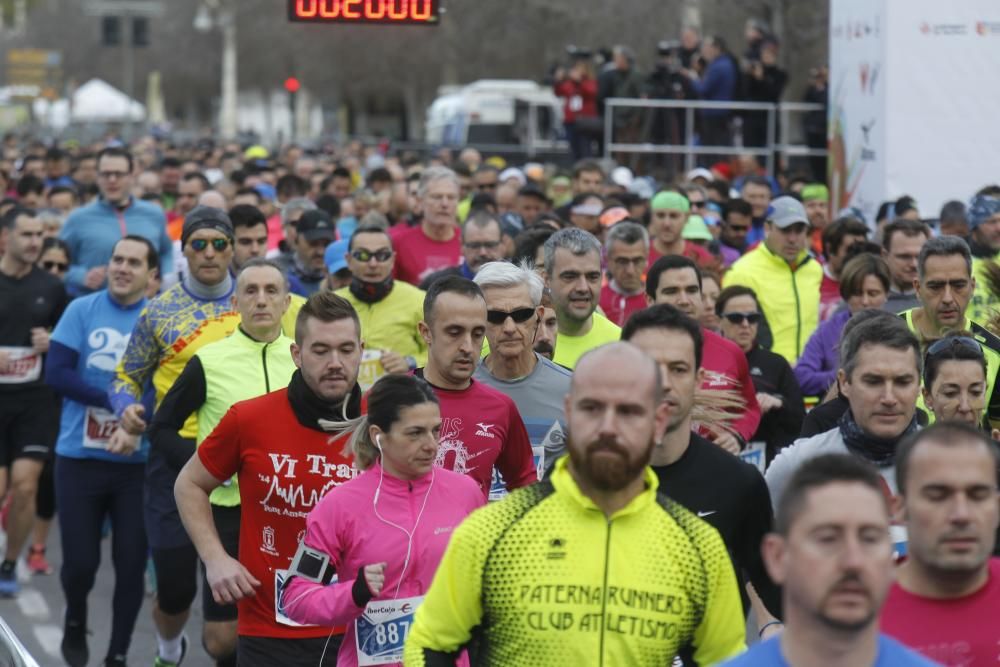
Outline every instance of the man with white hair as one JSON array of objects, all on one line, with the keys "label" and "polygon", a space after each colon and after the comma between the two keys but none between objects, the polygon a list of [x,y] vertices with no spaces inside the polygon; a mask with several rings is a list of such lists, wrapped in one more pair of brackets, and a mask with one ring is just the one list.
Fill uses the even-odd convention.
[{"label": "man with white hair", "polygon": [[564,424],[564,397],[568,393],[572,373],[534,351],[533,342],[545,311],[541,304],[544,286],[540,275],[525,265],[518,266],[505,262],[491,262],[482,266],[473,280],[482,289],[487,305],[486,337],[489,344],[489,352],[472,377],[512,398],[527,428],[537,465],[541,471],[565,451]]},{"label": "man with white hair", "polygon": [[395,278],[416,285],[433,272],[460,264],[462,260],[462,248],[456,214],[460,194],[460,184],[455,172],[445,167],[431,167],[423,171],[417,195],[424,213],[420,224],[401,233],[393,240],[396,249]]}]

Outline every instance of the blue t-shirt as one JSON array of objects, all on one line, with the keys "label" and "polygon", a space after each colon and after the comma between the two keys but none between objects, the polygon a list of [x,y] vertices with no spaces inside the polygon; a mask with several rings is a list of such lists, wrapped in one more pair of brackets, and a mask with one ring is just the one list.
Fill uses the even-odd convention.
[{"label": "blue t-shirt", "polygon": [[[78,360],[75,370],[87,385],[106,391],[115,376],[115,369],[125,350],[134,325],[146,303],[145,299],[129,306],[123,306],[113,301],[106,289],[76,299],[70,303],[52,334],[51,340],[77,352]],[[56,447],[56,454],[74,458],[87,458],[126,463],[145,463],[148,451],[148,440],[144,437],[139,450],[129,457],[107,452],[105,447],[115,424],[112,412],[63,398],[59,438]]]},{"label": "blue t-shirt", "polygon": [[[880,634],[878,640],[878,652],[875,660],[870,667],[935,667],[935,663],[907,648],[895,640],[885,635]],[[791,667],[782,654],[781,650],[780,635],[752,646],[748,651],[724,663],[722,667]]]}]

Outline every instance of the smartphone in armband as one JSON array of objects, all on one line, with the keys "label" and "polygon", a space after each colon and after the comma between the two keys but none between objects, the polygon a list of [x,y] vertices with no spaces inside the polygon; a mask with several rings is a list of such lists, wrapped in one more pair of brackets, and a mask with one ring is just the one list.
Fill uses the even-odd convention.
[{"label": "smartphone in armband", "polygon": [[299,546],[288,571],[289,576],[297,576],[320,584],[327,585],[335,578],[335,568],[331,566],[329,555],[307,546],[304,542],[300,542]]}]

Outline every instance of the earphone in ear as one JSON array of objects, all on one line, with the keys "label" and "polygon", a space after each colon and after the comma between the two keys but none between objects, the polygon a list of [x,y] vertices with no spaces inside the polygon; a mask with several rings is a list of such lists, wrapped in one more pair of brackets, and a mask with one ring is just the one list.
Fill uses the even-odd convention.
[{"label": "earphone in ear", "polygon": [[381,451],[382,448],[380,440],[380,435],[376,433],[375,439],[375,443],[377,448]]}]

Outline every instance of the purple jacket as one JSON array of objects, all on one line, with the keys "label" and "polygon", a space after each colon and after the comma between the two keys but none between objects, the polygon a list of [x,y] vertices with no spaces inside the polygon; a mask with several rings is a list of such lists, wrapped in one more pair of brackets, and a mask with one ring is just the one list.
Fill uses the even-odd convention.
[{"label": "purple jacket", "polygon": [[803,352],[794,369],[794,373],[804,396],[822,396],[835,381],[839,362],[839,347],[842,331],[851,314],[849,310],[844,309],[819,326],[808,341]]}]

